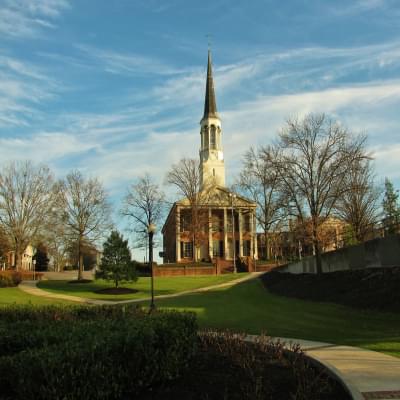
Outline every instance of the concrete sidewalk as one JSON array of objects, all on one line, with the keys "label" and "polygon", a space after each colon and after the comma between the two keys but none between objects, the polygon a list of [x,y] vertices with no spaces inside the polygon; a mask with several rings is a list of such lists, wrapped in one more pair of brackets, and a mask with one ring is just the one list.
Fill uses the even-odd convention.
[{"label": "concrete sidewalk", "polygon": [[313,358],[326,366],[330,371],[338,376],[346,385],[356,400],[373,400],[377,399],[382,400],[400,400],[400,359],[382,353],[354,347],[337,345],[327,343],[315,342],[297,339],[288,339],[283,338],[279,339],[287,343],[298,343],[308,356]]}]

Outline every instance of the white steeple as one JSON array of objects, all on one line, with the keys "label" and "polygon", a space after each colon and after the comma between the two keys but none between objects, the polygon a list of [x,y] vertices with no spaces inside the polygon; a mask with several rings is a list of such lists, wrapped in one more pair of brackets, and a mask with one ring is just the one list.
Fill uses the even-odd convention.
[{"label": "white steeple", "polygon": [[211,54],[209,49],[208,56],[208,61],[207,76],[205,100],[204,113],[202,120],[200,121],[201,129],[200,133],[201,137],[200,162],[201,174],[201,186],[212,184],[225,187],[225,171],[222,144],[222,138],[221,121],[218,115],[216,105],[214,86],[212,73]]}]

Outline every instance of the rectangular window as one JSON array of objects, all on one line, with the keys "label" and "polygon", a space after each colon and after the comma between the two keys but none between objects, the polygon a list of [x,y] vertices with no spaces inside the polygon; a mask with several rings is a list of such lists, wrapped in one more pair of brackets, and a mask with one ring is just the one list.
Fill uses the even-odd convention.
[{"label": "rectangular window", "polygon": [[251,228],[250,230],[250,215],[245,215],[244,218],[244,231],[249,232],[250,232]]},{"label": "rectangular window", "polygon": [[193,246],[192,242],[181,242],[181,250],[182,258],[193,258]]},{"label": "rectangular window", "polygon": [[216,257],[223,257],[223,241],[221,240],[213,240],[213,256]]},{"label": "rectangular window", "polygon": [[223,223],[223,219],[218,216],[214,215],[212,218],[212,231],[215,232],[223,232],[224,227]]},{"label": "rectangular window", "polygon": [[244,241],[243,242],[243,256],[250,256],[251,254],[250,255],[251,246],[251,242],[250,240],[246,240]]},{"label": "rectangular window", "polygon": [[189,214],[184,214],[182,213],[180,217],[180,232],[190,231],[191,229],[191,215]]}]

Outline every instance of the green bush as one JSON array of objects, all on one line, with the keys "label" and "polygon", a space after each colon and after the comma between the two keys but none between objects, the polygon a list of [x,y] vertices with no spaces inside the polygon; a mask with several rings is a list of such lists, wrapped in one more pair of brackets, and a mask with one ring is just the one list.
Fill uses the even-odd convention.
[{"label": "green bush", "polygon": [[17,271],[8,270],[4,271],[0,271],[0,287],[13,287],[18,285],[22,280],[22,274]]},{"label": "green bush", "polygon": [[187,367],[196,347],[196,334],[197,328],[194,315],[169,312],[163,312],[146,315],[141,310],[129,307],[49,307],[36,310],[24,308],[14,308],[15,315],[7,309],[0,310],[0,385],[2,389],[0,398],[28,399],[76,399],[80,398],[117,399],[127,395],[135,395],[146,387],[162,383],[175,378]]}]

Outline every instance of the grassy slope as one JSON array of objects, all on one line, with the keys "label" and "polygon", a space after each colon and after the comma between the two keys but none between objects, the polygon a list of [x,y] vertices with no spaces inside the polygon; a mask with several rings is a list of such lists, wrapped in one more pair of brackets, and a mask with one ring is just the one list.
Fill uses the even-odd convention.
[{"label": "grassy slope", "polygon": [[[139,290],[135,294],[115,295],[98,294],[93,291],[105,288],[113,287],[113,282],[95,281],[91,283],[78,284],[78,283],[71,284],[66,281],[43,281],[38,284],[39,288],[52,292],[82,297],[87,298],[109,300],[116,301],[120,300],[146,298],[150,296],[150,278],[146,277],[141,277],[136,283],[124,284],[120,286]],[[176,293],[184,291],[224,283],[239,278],[243,277],[247,274],[228,274],[216,276],[178,277],[157,277],[154,279],[155,295],[160,295]]]},{"label": "grassy slope", "polygon": [[359,346],[388,353],[400,357],[400,317],[395,314],[356,310],[347,307],[329,303],[315,303],[273,295],[266,291],[258,279],[229,288],[202,294],[191,295],[178,298],[157,301],[157,305],[161,307],[190,310],[197,313],[200,326],[204,328],[221,329],[228,329],[256,334],[264,332],[272,336],[278,336],[290,338],[298,338]]},{"label": "grassy slope", "polygon": [[[158,307],[190,310],[197,313],[199,323],[202,328],[227,329],[257,334],[265,331],[269,335],[314,340],[358,346],[380,351],[400,357],[400,316],[396,314],[384,313],[373,311],[362,311],[334,304],[310,302],[273,295],[266,291],[258,279],[235,286],[206,293],[189,295],[173,299],[155,300]],[[16,288],[0,288],[0,305],[13,304],[32,304],[37,305],[54,304],[56,301],[29,295]],[[190,281],[197,278],[187,278],[186,282],[182,279],[170,278],[156,279],[159,285],[157,289],[160,293],[187,289]],[[144,286],[148,281],[141,279]],[[197,280],[197,286],[202,283]],[[69,289],[75,285],[68,285]]]},{"label": "grassy slope", "polygon": [[12,287],[10,288],[0,288],[0,306],[15,304],[21,304],[42,305],[61,304],[70,303],[64,301],[48,299],[28,294],[22,291],[16,287]]}]

